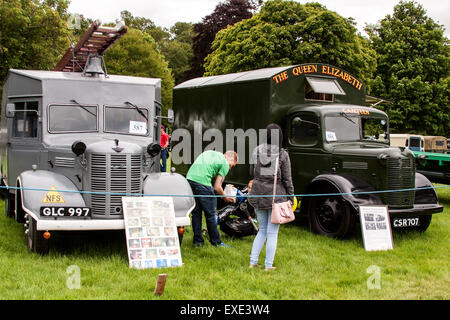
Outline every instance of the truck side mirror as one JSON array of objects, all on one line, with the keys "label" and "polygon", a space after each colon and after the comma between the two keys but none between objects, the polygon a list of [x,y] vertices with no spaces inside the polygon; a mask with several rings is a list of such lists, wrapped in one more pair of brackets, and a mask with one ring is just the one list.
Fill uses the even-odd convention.
[{"label": "truck side mirror", "polygon": [[173,109],[168,109],[168,122],[171,124],[175,123],[174,122],[174,113]]},{"label": "truck side mirror", "polygon": [[6,117],[9,118],[13,118],[15,114],[15,104],[11,103],[8,103],[6,106]]}]

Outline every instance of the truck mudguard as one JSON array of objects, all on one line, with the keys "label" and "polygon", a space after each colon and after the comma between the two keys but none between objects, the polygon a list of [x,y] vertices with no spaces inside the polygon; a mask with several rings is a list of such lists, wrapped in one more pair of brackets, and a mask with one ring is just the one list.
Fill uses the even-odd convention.
[{"label": "truck mudguard", "polygon": [[[145,176],[143,187],[143,193],[146,195],[174,195],[173,200],[176,218],[178,226],[190,225],[189,213],[195,208],[195,200],[190,186],[185,177],[177,173],[152,173]],[[186,195],[190,197],[178,197],[182,195]]]},{"label": "truck mudguard", "polygon": [[331,189],[324,186],[330,186],[336,191],[333,193],[343,193],[342,197],[358,212],[361,205],[382,205],[384,204],[381,198],[381,195],[376,193],[369,193],[377,191],[370,185],[357,177],[349,175],[327,174],[322,174],[314,178],[309,185],[307,189],[307,194],[322,194],[324,190],[329,190]]},{"label": "truck mudguard", "polygon": [[33,171],[29,170],[20,174],[17,180],[17,186],[22,189],[16,191],[20,194],[21,203],[16,204],[20,206],[29,214],[34,214],[36,219],[40,216],[40,209],[42,206],[49,207],[87,207],[81,194],[76,191],[79,191],[72,181],[63,175],[49,171],[39,170]]},{"label": "truck mudguard", "polygon": [[425,188],[427,189],[420,190],[416,190],[415,193],[415,204],[438,204],[438,198],[435,190],[432,188],[433,186],[429,179],[423,175],[419,173],[416,172],[415,184],[415,188],[419,189],[420,188]]}]

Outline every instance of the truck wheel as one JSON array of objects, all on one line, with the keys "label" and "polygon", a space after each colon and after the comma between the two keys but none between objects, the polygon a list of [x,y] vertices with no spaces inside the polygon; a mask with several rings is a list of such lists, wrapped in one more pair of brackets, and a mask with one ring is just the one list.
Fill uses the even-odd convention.
[{"label": "truck wheel", "polygon": [[11,218],[15,216],[15,196],[8,193],[5,197],[5,210],[6,216]]},{"label": "truck wheel", "polygon": [[352,211],[349,205],[342,197],[336,196],[327,196],[323,197],[313,197],[309,200],[308,211],[309,222],[311,230],[312,231],[317,234],[332,238],[341,239],[347,236],[353,229],[355,221],[355,215]]},{"label": "truck wheel", "polygon": [[49,251],[49,240],[43,238],[44,232],[36,230],[36,220],[29,216],[28,217],[28,222],[26,225],[26,231],[25,229],[27,245],[30,252],[34,252],[43,255],[47,254]]}]

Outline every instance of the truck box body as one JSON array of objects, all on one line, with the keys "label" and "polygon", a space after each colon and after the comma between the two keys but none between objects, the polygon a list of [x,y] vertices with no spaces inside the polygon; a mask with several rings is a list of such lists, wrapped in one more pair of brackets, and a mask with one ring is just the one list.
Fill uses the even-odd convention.
[{"label": "truck box body", "polygon": [[[174,110],[176,114],[175,127],[188,129],[194,135],[194,121],[201,121],[202,130],[218,129],[225,133],[226,129],[241,129],[245,132],[249,129],[262,130],[271,122],[277,123],[286,128],[285,117],[290,109],[315,105],[317,101],[305,99],[305,87],[309,75],[337,81],[345,94],[335,95],[332,103],[364,106],[365,92],[365,85],[345,71],[331,66],[320,64],[309,64],[297,66],[270,68],[225,75],[200,78],[187,81],[174,88]],[[239,165],[227,175],[227,182],[239,184],[245,184],[248,179],[248,166]],[[188,166],[182,164],[176,167],[179,172],[187,173]],[[248,163],[249,155],[246,147],[245,159],[240,159],[240,163]],[[200,147],[192,153],[192,162],[198,156]],[[203,147],[207,146],[209,142],[205,141]],[[224,149],[226,149],[226,141],[224,141]]]}]

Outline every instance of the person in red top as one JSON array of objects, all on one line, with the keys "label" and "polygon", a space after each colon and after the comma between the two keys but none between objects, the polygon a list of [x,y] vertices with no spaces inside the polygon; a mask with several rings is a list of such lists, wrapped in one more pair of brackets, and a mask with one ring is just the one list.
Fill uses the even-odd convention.
[{"label": "person in red top", "polygon": [[161,148],[161,162],[162,160],[161,167],[161,172],[166,172],[166,164],[168,156],[168,150],[167,150],[169,143],[169,135],[165,133],[163,124],[161,127],[161,142],[160,140]]}]

